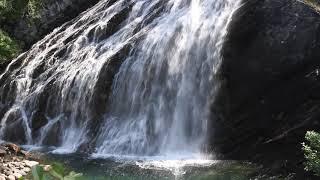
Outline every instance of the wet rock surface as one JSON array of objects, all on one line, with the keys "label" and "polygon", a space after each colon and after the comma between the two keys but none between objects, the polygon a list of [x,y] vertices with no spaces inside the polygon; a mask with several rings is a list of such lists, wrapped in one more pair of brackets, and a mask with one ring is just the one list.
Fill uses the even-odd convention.
[{"label": "wet rock surface", "polygon": [[320,130],[319,117],[320,113],[319,104],[320,81],[319,77],[320,57],[320,16],[315,10],[300,2],[288,0],[247,0],[234,16],[233,20],[229,29],[229,33],[223,49],[223,59],[220,72],[221,84],[221,90],[216,102],[212,109],[214,115],[212,141],[213,147],[222,154],[225,159],[248,159],[266,163],[272,168],[285,173],[288,169],[299,169],[295,172],[303,173],[303,155],[301,149],[301,144],[304,140],[304,136],[307,130]]},{"label": "wet rock surface", "polygon": [[0,180],[15,180],[27,175],[31,170],[32,167],[37,165],[40,163],[34,160],[40,159],[37,157],[33,154],[25,151],[23,150],[18,146],[14,144],[10,143],[3,143],[5,144],[0,144]]}]

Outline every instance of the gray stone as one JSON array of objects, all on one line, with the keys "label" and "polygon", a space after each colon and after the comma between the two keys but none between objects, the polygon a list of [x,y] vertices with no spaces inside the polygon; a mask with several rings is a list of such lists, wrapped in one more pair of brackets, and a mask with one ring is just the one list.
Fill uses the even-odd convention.
[{"label": "gray stone", "polygon": [[29,156],[29,152],[22,150],[19,152],[24,156]]},{"label": "gray stone", "polygon": [[43,170],[47,172],[51,170],[53,168],[49,165],[45,165],[44,167],[43,165]]},{"label": "gray stone", "polygon": [[25,160],[23,162],[27,165],[25,166],[32,168],[34,166],[38,165],[39,163],[35,161],[31,161]]},{"label": "gray stone", "polygon": [[15,180],[16,179],[15,176],[11,175],[9,175],[5,178],[8,180]]},{"label": "gray stone", "polygon": [[7,153],[5,150],[1,149],[0,150],[0,156],[2,156],[2,157],[6,155]]},{"label": "gray stone", "polygon": [[16,173],[23,175],[21,176],[26,176],[27,174],[27,173],[18,169],[16,169],[12,170]]},{"label": "gray stone", "polygon": [[13,173],[9,170],[4,170],[3,173],[8,176],[12,174]]},{"label": "gray stone", "polygon": [[23,176],[22,175],[16,172],[14,174],[13,172],[13,176],[17,179],[19,179]]},{"label": "gray stone", "polygon": [[27,173],[31,171],[31,169],[27,167],[26,167],[21,170]]}]

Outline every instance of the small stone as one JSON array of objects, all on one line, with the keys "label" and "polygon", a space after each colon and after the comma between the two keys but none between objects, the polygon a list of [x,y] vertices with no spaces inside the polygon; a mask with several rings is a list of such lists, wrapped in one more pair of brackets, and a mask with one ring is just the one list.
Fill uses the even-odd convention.
[{"label": "small stone", "polygon": [[31,169],[27,167],[26,167],[21,170],[27,173],[31,171]]},{"label": "small stone", "polygon": [[6,155],[8,153],[5,151],[6,150],[0,149],[0,156],[2,157]]},{"label": "small stone", "polygon": [[8,176],[12,174],[12,172],[8,170],[4,170],[4,172],[3,170],[4,174]]},{"label": "small stone", "polygon": [[44,167],[43,165],[43,170],[47,172],[48,172],[53,168],[49,165],[45,165]]},{"label": "small stone", "polygon": [[17,179],[19,179],[23,176],[22,175],[16,172],[12,175]]},{"label": "small stone", "polygon": [[32,168],[34,166],[38,165],[39,163],[35,161],[31,161],[25,160],[23,162],[27,165],[25,166]]},{"label": "small stone", "polygon": [[15,176],[11,175],[9,175],[5,178],[8,180],[15,180]]},{"label": "small stone", "polygon": [[23,175],[21,176],[26,176],[27,174],[23,171],[17,169],[13,169],[13,172],[16,173]]},{"label": "small stone", "polygon": [[26,157],[30,156],[29,152],[22,150],[21,149],[20,154]]}]

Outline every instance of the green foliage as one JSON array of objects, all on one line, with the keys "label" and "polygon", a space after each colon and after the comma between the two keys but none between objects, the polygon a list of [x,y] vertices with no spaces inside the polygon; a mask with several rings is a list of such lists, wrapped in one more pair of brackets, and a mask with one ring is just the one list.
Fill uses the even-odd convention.
[{"label": "green foliage", "polygon": [[[1,27],[5,28],[5,25],[16,24],[20,19],[24,17],[29,21],[27,22],[32,22],[37,19],[39,18],[41,6],[42,6],[42,0],[0,0],[0,23]],[[0,28],[0,65],[4,63],[6,61],[8,61],[12,59],[17,56],[17,55],[20,51],[20,47],[16,41],[9,37],[9,35],[2,30]]]},{"label": "green foliage", "polygon": [[42,5],[42,0],[0,0],[0,22],[10,22],[18,20],[22,17],[25,16],[32,19],[35,19],[39,17],[39,11]]},{"label": "green foliage", "polygon": [[32,179],[35,180],[78,180],[82,178],[82,174],[76,173],[72,171],[68,173],[67,172],[63,166],[64,165],[62,165],[58,163],[54,163],[49,170],[50,171],[45,171],[43,167],[41,166],[36,166],[32,168]]},{"label": "green foliage", "polygon": [[39,12],[41,8],[42,4],[42,1],[40,0],[29,0],[27,8],[28,8],[28,12],[29,16],[30,16],[35,19],[36,18],[41,18],[38,16],[40,16]]},{"label": "green foliage", "polygon": [[305,170],[310,171],[314,173],[318,176],[320,176],[320,134],[313,131],[308,131],[310,132],[307,132],[305,137],[308,142],[309,143],[302,143],[302,148],[304,152],[304,155],[306,159],[305,166]]},{"label": "green foliage", "polygon": [[4,32],[0,29],[0,65],[6,61],[10,60],[16,56],[20,51],[19,45],[13,40]]}]

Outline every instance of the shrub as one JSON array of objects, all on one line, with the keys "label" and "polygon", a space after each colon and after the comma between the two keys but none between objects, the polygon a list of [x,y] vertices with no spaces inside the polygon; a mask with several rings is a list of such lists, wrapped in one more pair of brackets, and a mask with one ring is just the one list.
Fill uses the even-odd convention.
[{"label": "shrub", "polygon": [[9,37],[5,32],[0,29],[0,65],[4,63],[6,61],[13,59],[20,51],[20,49],[18,43]]},{"label": "shrub", "polygon": [[57,163],[53,163],[55,164],[51,165],[50,169],[46,171],[44,169],[42,166],[34,166],[32,169],[32,179],[37,180],[77,180],[82,178],[82,174],[76,173],[72,171],[68,173],[67,172],[63,166],[64,165]]},{"label": "shrub", "polygon": [[305,139],[306,139],[308,143],[302,143],[302,148],[304,152],[304,155],[306,159],[305,166],[305,170],[310,171],[314,173],[318,176],[320,176],[320,134],[313,131],[310,131],[306,133]]},{"label": "shrub", "polygon": [[13,22],[20,19],[21,17],[25,16],[31,19],[35,19],[39,17],[39,12],[41,8],[42,4],[42,0],[0,0],[0,22]]}]

